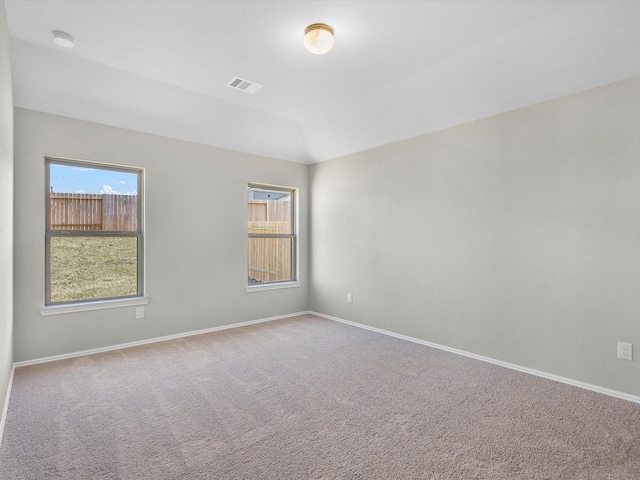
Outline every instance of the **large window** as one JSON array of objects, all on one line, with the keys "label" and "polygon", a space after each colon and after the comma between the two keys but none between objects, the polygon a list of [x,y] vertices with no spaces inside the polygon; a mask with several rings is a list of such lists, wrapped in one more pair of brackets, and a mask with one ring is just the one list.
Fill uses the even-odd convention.
[{"label": "large window", "polygon": [[141,169],[85,162],[56,159],[46,159],[46,196],[47,200],[46,223],[46,305],[65,304],[143,296],[143,265],[142,190],[143,182]]},{"label": "large window", "polygon": [[249,286],[255,285],[297,281],[296,272],[297,250],[295,216],[295,189],[254,184],[249,184],[248,189],[248,280]]}]

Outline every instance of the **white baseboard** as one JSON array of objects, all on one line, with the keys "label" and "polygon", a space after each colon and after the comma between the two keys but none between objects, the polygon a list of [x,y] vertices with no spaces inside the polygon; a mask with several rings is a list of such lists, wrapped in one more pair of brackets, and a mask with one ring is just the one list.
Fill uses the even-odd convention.
[{"label": "white baseboard", "polygon": [[316,312],[310,311],[309,314],[336,321],[390,336],[461,355],[514,370],[578,387],[636,403],[640,403],[640,397],[622,392],[590,384],[576,380],[541,371],[505,362],[488,357],[441,345],[396,333],[389,331]]},{"label": "white baseboard", "polygon": [[7,388],[3,409],[0,418],[0,446],[2,445],[2,441],[3,437],[4,429],[8,412],[9,403],[12,387],[15,370],[15,363],[12,367]]},{"label": "white baseboard", "polygon": [[18,362],[14,362],[14,368],[66,359],[121,349],[170,340],[229,329],[247,326],[260,323],[283,319],[307,314],[310,312],[301,312],[271,317],[237,323],[204,329],[148,339],[81,351]]}]

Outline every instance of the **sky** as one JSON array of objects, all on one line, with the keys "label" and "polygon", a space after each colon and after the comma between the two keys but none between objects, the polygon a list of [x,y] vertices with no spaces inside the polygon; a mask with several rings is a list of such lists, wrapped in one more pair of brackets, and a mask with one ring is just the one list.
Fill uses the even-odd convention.
[{"label": "sky", "polygon": [[54,193],[80,193],[103,194],[125,194],[132,195],[137,194],[137,174],[113,170],[93,169],[78,166],[62,165],[50,163],[50,186]]}]

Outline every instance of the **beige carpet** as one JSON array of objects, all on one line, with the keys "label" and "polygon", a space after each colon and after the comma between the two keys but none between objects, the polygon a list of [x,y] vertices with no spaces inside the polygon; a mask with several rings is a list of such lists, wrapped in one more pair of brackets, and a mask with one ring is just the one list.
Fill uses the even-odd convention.
[{"label": "beige carpet", "polygon": [[640,405],[587,391],[317,317],[305,316],[279,321],[17,369],[0,456],[0,479],[415,479],[640,479]]}]

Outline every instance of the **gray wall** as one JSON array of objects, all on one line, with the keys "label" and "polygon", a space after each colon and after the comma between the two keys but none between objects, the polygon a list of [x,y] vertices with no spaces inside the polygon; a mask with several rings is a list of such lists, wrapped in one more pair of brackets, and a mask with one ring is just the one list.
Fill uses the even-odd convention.
[{"label": "gray wall", "polygon": [[[15,321],[15,360],[19,361],[72,352],[302,311],[308,307],[307,242],[308,166],[245,154],[17,108],[15,114]],[[44,303],[45,154],[137,166],[146,168],[146,264],[147,294],[151,299],[145,310],[146,318],[135,320],[135,307],[130,307],[43,317],[37,311]],[[259,182],[300,188],[300,258],[301,288],[246,293],[246,188],[248,182]]]},{"label": "gray wall", "polygon": [[[312,246],[310,306],[312,310],[481,355],[640,396],[640,80],[636,78],[315,165],[310,168]],[[618,339],[636,345],[635,359],[631,362],[615,358]],[[353,293],[353,305],[346,302],[346,293]]]},{"label": "gray wall", "polygon": [[13,106],[9,51],[9,39],[4,0],[0,0],[0,415],[3,410],[13,361],[13,185]]}]

